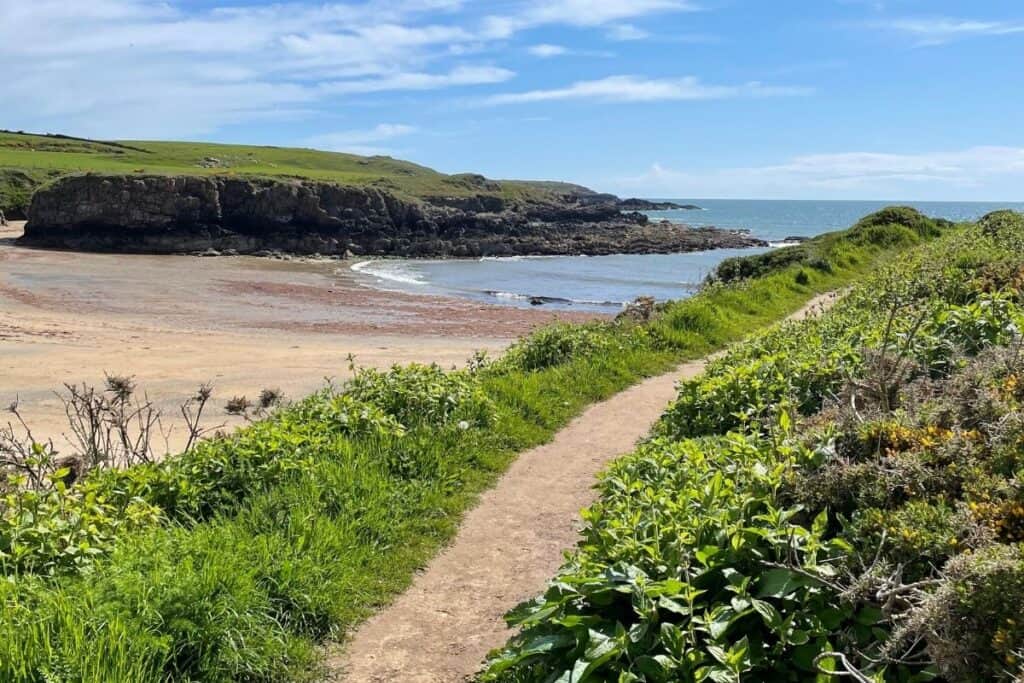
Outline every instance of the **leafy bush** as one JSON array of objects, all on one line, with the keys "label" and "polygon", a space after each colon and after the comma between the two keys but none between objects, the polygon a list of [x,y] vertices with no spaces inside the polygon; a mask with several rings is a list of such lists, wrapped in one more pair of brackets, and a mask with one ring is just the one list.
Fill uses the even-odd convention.
[{"label": "leafy bush", "polygon": [[808,415],[820,408],[823,398],[837,390],[845,378],[844,372],[856,366],[859,357],[855,350],[863,337],[857,326],[847,326],[848,320],[836,313],[825,321],[811,321],[801,325],[786,324],[757,341],[736,350],[707,368],[701,376],[681,384],[677,398],[668,408],[657,428],[658,434],[680,438],[722,433],[749,423],[770,422],[780,409],[788,407]]},{"label": "leafy bush", "polygon": [[608,351],[616,342],[606,326],[596,324],[587,326],[564,324],[554,324],[540,329],[512,345],[499,363],[500,367],[525,371],[534,371],[559,365],[574,359],[587,357]]},{"label": "leafy bush", "polygon": [[581,680],[723,681],[784,679],[789,671],[813,677],[818,656],[830,651],[835,631],[842,631],[855,640],[876,620],[875,613],[839,605],[828,585],[829,561],[844,549],[822,540],[827,516],[821,515],[809,529],[793,522],[799,510],[774,507],[772,493],[789,465],[775,456],[769,444],[735,435],[706,441],[654,442],[616,463],[601,482],[602,500],[584,514],[588,525],[580,549],[543,596],[508,615],[509,624],[523,630],[491,661],[484,680],[540,681]]},{"label": "leafy bush", "polygon": [[455,421],[464,420],[478,426],[489,424],[494,408],[472,375],[464,372],[446,372],[437,365],[411,364],[407,366],[395,366],[384,372],[368,368],[359,369],[345,387],[345,392],[352,400],[375,406],[406,427],[425,424],[440,427]]},{"label": "leafy bush", "polygon": [[337,393],[329,389],[312,396],[301,402],[295,408],[297,414],[296,418],[301,421],[317,423],[350,437],[366,438],[404,435],[407,429],[396,417],[375,404],[360,401],[351,393]]}]

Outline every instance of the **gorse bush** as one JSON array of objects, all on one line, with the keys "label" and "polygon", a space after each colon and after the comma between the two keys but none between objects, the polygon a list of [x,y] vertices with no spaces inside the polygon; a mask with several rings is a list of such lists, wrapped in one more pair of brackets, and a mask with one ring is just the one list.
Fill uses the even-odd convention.
[{"label": "gorse bush", "polygon": [[[807,244],[828,267],[806,267],[806,282],[796,280],[799,264],[729,285],[713,284],[688,300],[661,305],[650,320],[545,328],[530,336],[492,364],[476,357],[465,371],[418,365],[381,371],[354,368],[353,380],[277,410],[233,434],[204,441],[185,454],[123,470],[95,470],[69,488],[56,486],[44,494],[10,491],[0,503],[0,681],[276,681],[307,678],[315,663],[317,641],[343,633],[390,599],[453,533],[461,515],[517,452],[544,441],[587,405],[684,359],[700,357],[794,312],[815,294],[847,285],[926,237],[885,248],[833,236]],[[829,514],[805,529],[799,503],[780,503],[771,496],[785,485],[786,464],[810,457],[794,446],[782,457],[751,432],[682,446],[660,441],[621,465],[618,484],[636,498],[635,510],[626,500],[609,503],[591,541],[609,561],[586,563],[586,577],[564,603],[582,616],[568,616],[550,651],[563,660],[592,649],[608,666],[584,664],[597,678],[643,649],[645,676],[681,665],[715,679],[745,671],[775,671],[788,656],[812,668],[809,658],[835,628],[859,644],[877,617],[860,606],[831,607],[833,588],[790,568],[794,558],[815,577],[848,552]],[[626,615],[634,598],[642,611],[625,635],[593,609],[609,606]],[[672,535],[659,534],[657,524],[633,532],[638,518],[665,505],[680,506],[662,519]],[[739,425],[782,425],[788,412],[757,407]],[[827,372],[824,380],[803,380],[764,392],[766,398],[835,378]],[[629,543],[631,565],[614,560],[615,543]],[[684,556],[690,576],[663,570]],[[662,490],[657,482],[670,475],[678,490]],[[807,389],[807,413],[821,402]],[[703,432],[715,435],[717,417],[710,417]],[[546,612],[532,612],[531,623],[544,624]],[[700,513],[721,507],[721,514],[702,520]],[[788,371],[795,376],[807,369],[803,360]],[[691,534],[700,535],[700,547],[686,545]],[[684,621],[686,609],[704,621]]]},{"label": "gorse bush", "polygon": [[983,680],[1019,680],[1024,672],[1024,626],[1021,622],[1021,606],[1024,602],[1024,557],[1019,546],[998,545],[985,548],[976,553],[961,555],[947,565],[945,580],[920,608],[911,626],[913,631],[928,633],[928,653],[951,683],[965,683]]},{"label": "gorse bush", "polygon": [[[581,543],[545,593],[507,616],[521,632],[492,657],[484,679],[498,681],[765,681],[854,679],[875,681],[1012,680],[1019,674],[1024,635],[1016,619],[1024,612],[1019,545],[1024,539],[1024,420],[1020,420],[1024,358],[1020,324],[1024,302],[1012,276],[1024,262],[1024,221],[1001,215],[997,231],[983,225],[946,237],[876,274],[821,318],[782,326],[738,346],[694,381],[684,382],[650,442],[614,465],[602,479],[600,501],[585,512]],[[902,208],[863,221],[861,235],[890,224],[914,234],[932,230]],[[979,279],[979,266],[1001,264]]]}]

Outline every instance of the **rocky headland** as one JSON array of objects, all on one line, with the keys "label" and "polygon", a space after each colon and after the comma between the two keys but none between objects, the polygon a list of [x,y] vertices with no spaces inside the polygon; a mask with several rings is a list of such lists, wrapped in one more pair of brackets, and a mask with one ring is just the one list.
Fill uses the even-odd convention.
[{"label": "rocky headland", "polygon": [[627,199],[618,200],[617,204],[620,210],[625,211],[657,211],[680,210],[701,210],[701,207],[693,204],[680,204],[673,202],[663,202],[653,201],[637,198],[629,198]]},{"label": "rocky headland", "polygon": [[281,251],[297,254],[462,257],[513,255],[599,255],[617,253],[669,253],[766,245],[742,232],[651,221],[641,213],[623,210],[623,201],[610,195],[597,195],[600,199],[563,195],[526,199],[485,192],[448,197],[411,198],[374,185],[342,185],[316,181],[208,175],[85,175],[67,176],[37,191],[31,200],[23,245],[108,252],[174,253],[224,252],[246,254]]}]

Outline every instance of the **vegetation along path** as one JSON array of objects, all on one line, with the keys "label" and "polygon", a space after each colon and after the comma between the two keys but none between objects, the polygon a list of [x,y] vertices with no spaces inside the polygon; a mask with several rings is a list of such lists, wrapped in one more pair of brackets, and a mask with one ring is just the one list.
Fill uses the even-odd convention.
[{"label": "vegetation along path", "polygon": [[[687,363],[668,373],[647,380],[585,411],[550,442],[522,454],[493,489],[483,495],[478,506],[468,513],[453,543],[430,563],[403,595],[360,627],[343,650],[328,658],[329,680],[353,682],[404,681],[411,683],[452,683],[471,677],[479,668],[489,651],[504,644],[509,634],[502,615],[522,601],[539,593],[563,561],[563,552],[577,541],[579,511],[594,501],[594,477],[612,459],[631,450],[639,439],[644,438],[676,393],[675,382],[698,375],[711,358]],[[789,319],[799,319],[830,306],[836,295],[827,294],[814,299]]]}]

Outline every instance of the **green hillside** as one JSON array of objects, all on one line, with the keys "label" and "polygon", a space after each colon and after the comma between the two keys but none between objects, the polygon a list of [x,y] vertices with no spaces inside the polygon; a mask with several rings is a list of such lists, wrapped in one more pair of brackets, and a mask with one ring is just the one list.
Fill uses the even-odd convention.
[{"label": "green hillside", "polygon": [[350,184],[376,186],[413,197],[481,195],[500,195],[506,198],[550,198],[554,193],[584,189],[565,183],[518,181],[492,181],[475,174],[448,175],[420,165],[383,156],[368,157],[309,149],[183,142],[135,141],[98,141],[58,135],[38,135],[0,130],[0,211],[15,217],[24,214],[34,190],[42,184],[64,174],[86,172],[122,173],[215,174],[304,178]]}]

